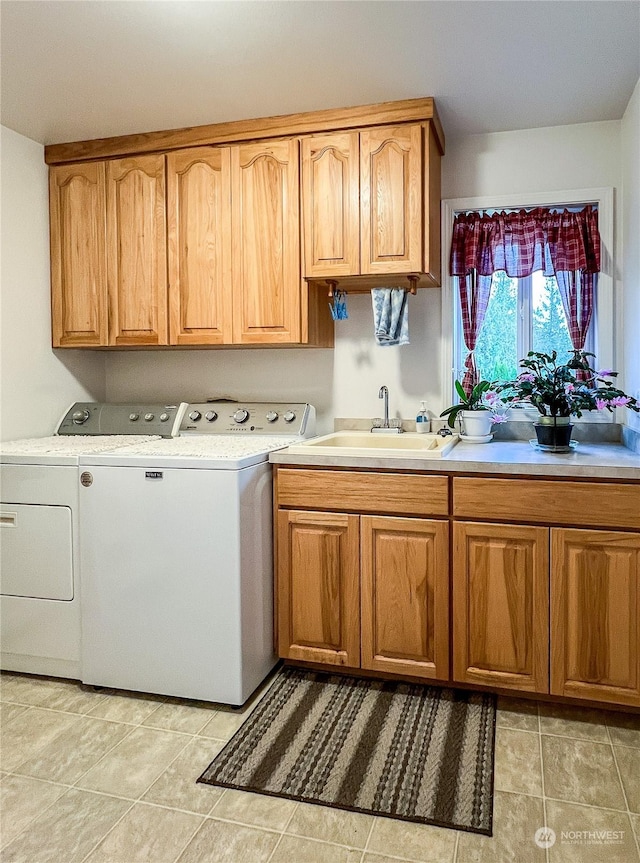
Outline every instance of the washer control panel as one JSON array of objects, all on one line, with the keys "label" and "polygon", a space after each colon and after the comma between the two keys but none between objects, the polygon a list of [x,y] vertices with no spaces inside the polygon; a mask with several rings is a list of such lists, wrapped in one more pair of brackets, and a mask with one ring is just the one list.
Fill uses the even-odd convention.
[{"label": "washer control panel", "polygon": [[205,434],[271,434],[310,437],[315,434],[315,408],[307,403],[268,403],[217,401],[211,402],[189,404],[186,409],[180,427],[179,435],[192,433]]},{"label": "washer control panel", "polygon": [[59,435],[159,435],[163,437],[173,437],[177,435],[187,404],[183,403],[171,405],[165,404],[130,404],[76,403],[69,408],[55,431]]}]

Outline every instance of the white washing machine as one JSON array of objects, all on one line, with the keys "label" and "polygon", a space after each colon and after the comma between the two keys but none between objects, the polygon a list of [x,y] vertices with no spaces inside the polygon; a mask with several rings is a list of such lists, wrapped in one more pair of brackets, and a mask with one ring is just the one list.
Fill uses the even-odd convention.
[{"label": "white washing machine", "polygon": [[276,663],[273,641],[272,484],[268,453],[314,434],[315,410],[308,404],[243,404],[224,402],[188,405],[178,437],[81,458],[80,511],[83,637],[81,678],[85,683],[237,705],[243,704]]},{"label": "white washing machine", "polygon": [[0,480],[2,492],[0,507],[0,648],[2,669],[74,678],[80,678],[81,626],[80,603],[78,499],[80,455],[109,451],[132,444],[160,440],[161,435],[176,434],[186,405],[113,405],[77,403],[66,412],[53,436],[4,442],[0,446]]}]

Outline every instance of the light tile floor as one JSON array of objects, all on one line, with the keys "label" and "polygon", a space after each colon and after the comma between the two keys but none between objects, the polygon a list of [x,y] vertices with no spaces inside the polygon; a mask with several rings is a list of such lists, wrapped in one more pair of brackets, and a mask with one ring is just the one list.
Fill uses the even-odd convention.
[{"label": "light tile floor", "polygon": [[[0,677],[0,860],[4,863],[262,863],[513,863],[640,863],[640,716],[542,705],[507,698],[499,701],[496,747],[494,834],[492,838],[194,784],[197,778],[259,700],[240,711],[214,705],[86,688],[72,682],[8,673]],[[533,842],[536,829],[547,826],[556,832],[556,843],[546,850]]]}]

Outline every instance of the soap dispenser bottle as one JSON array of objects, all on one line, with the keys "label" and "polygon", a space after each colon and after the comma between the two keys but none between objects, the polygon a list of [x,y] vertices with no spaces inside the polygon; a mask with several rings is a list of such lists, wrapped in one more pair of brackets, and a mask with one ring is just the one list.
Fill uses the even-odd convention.
[{"label": "soap dispenser bottle", "polygon": [[426,408],[425,401],[421,401],[421,407],[416,417],[416,431],[419,433],[428,433],[430,430],[430,420]]}]

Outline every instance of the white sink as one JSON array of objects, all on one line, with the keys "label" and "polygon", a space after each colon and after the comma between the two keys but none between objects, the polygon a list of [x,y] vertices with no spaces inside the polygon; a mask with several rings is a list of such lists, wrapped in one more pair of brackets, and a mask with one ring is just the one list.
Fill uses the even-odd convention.
[{"label": "white sink", "polygon": [[341,455],[352,455],[356,456],[373,455],[384,457],[409,458],[439,458],[445,455],[459,440],[458,434],[453,434],[445,437],[435,434],[425,434],[411,433],[391,434],[354,431],[342,431],[315,438],[290,446],[287,451],[296,454]]}]

